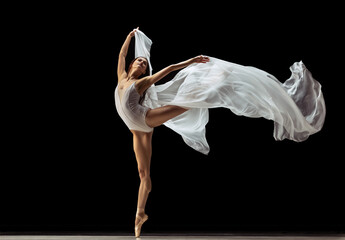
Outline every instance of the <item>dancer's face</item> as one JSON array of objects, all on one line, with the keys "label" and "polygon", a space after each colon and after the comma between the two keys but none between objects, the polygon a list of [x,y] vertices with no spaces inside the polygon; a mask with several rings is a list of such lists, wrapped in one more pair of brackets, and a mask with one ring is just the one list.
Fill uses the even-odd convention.
[{"label": "dancer's face", "polygon": [[141,57],[140,57],[136,59],[133,63],[132,67],[134,67],[138,69],[143,73],[141,74],[145,74],[147,67],[148,63],[146,59]]}]

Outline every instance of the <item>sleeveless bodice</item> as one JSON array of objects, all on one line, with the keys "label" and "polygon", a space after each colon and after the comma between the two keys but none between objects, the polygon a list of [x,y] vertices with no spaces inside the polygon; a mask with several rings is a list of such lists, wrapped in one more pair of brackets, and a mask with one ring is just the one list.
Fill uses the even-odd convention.
[{"label": "sleeveless bodice", "polygon": [[150,109],[140,104],[139,103],[141,95],[137,91],[135,87],[135,82],[131,85],[126,89],[125,89],[123,94],[121,98],[120,97],[118,87],[116,87],[115,92],[115,100],[117,112],[130,130],[135,130],[145,132],[150,132],[154,129],[147,125],[145,120],[147,111]]}]

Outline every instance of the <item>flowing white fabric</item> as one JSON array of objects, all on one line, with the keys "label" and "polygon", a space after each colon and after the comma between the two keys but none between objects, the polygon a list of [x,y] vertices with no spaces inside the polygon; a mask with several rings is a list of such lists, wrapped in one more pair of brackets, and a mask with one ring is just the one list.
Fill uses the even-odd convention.
[{"label": "flowing white fabric", "polygon": [[135,32],[135,58],[140,57],[144,57],[148,60],[149,70],[149,75],[152,75],[152,66],[150,60],[150,51],[152,43],[152,40],[147,37],[143,32],[138,29]]},{"label": "flowing white fabric", "polygon": [[155,108],[166,105],[176,105],[191,109],[163,124],[180,134],[188,146],[207,155],[210,149],[205,136],[205,127],[209,119],[208,108],[215,108],[222,107],[230,109],[234,114],[255,118],[262,117],[274,121],[274,138],[278,140],[289,139],[298,142],[306,140],[309,136],[321,130],[325,119],[326,110],[320,83],[315,80],[302,62],[296,62],[290,68],[293,75],[283,84],[270,74],[254,67],[244,66],[210,57],[210,62],[193,64],[178,72],[172,80],[164,84],[150,87],[147,91],[143,105],[151,108]]}]

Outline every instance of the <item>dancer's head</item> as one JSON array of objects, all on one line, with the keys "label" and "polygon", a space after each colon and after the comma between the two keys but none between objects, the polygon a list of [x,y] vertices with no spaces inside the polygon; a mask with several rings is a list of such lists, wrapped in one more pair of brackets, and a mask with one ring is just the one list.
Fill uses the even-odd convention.
[{"label": "dancer's head", "polygon": [[148,70],[148,60],[144,57],[138,57],[134,59],[133,59],[128,68],[128,74],[131,71],[137,71],[139,75],[138,76],[138,77],[143,76],[141,75],[147,76],[149,71]]}]

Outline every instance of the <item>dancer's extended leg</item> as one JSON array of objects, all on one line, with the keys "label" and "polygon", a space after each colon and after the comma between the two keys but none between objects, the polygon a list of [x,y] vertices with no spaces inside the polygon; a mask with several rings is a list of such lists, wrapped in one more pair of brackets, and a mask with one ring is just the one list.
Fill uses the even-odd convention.
[{"label": "dancer's extended leg", "polygon": [[178,106],[168,105],[166,106],[165,106],[149,110],[146,115],[146,121],[147,125],[151,127],[155,127],[159,126],[165,122],[189,110]]}]

